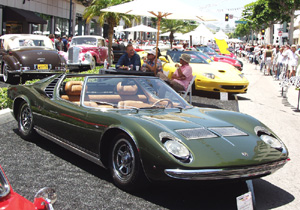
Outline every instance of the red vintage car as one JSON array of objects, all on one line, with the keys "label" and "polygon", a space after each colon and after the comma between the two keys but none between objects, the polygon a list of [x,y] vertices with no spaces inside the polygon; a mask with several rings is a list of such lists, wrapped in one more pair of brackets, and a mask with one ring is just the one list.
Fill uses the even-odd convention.
[{"label": "red vintage car", "polygon": [[108,47],[106,47],[104,38],[100,36],[97,36],[85,35],[83,36],[79,36],[73,37],[69,48],[67,53],[63,52],[60,52],[64,57],[66,59],[69,70],[84,70],[91,69],[95,68],[96,65],[100,65],[104,64],[105,59],[108,60]]},{"label": "red vintage car", "polygon": [[35,196],[34,201],[33,203],[20,195],[13,190],[1,166],[0,167],[0,209],[3,210],[53,210],[53,206],[52,205],[56,200],[56,195],[55,191],[51,188],[44,188],[39,191],[38,192]]}]

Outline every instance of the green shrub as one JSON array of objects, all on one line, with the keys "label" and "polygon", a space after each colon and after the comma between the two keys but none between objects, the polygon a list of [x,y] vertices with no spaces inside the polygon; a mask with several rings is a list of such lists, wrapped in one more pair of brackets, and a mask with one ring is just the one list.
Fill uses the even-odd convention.
[{"label": "green shrub", "polygon": [[0,89],[0,109],[4,109],[10,107],[11,107],[12,102],[7,96],[7,88],[5,87],[1,88]]}]

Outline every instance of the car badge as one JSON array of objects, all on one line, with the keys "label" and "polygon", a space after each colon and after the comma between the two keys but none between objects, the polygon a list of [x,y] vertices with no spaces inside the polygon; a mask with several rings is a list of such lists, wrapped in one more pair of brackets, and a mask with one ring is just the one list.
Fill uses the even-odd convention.
[{"label": "car badge", "polygon": [[44,53],[40,52],[37,52],[38,55],[42,55]]},{"label": "car badge", "polygon": [[37,58],[38,61],[43,62],[45,61],[45,58]]},{"label": "car badge", "polygon": [[246,157],[248,157],[249,156],[247,152],[242,152],[241,154]]}]

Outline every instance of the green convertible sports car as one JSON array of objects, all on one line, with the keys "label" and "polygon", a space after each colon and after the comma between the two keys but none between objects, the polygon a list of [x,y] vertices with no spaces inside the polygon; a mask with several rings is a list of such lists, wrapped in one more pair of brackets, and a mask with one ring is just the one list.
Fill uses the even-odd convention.
[{"label": "green convertible sports car", "polygon": [[18,123],[19,132],[22,138],[29,139],[39,134],[80,155],[92,161],[109,169],[114,182],[119,188],[129,191],[136,190],[151,181],[186,180],[216,180],[239,179],[248,180],[268,175],[283,167],[289,159],[287,149],[281,140],[266,126],[254,118],[237,112],[197,107],[190,105],[171,88],[159,78],[142,76],[61,74],[52,76],[30,85],[13,85],[8,88],[8,97],[13,100],[12,110],[14,116]]}]

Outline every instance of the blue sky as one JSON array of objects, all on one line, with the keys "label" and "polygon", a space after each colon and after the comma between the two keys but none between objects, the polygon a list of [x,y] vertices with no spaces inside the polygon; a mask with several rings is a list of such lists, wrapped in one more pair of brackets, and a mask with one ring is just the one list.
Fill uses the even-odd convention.
[{"label": "blue sky", "polygon": [[[194,6],[194,7],[199,9],[200,13],[202,11],[207,13],[215,17],[220,21],[214,22],[210,22],[222,28],[229,23],[230,27],[235,25],[234,21],[239,19],[241,16],[242,11],[245,5],[256,1],[254,0],[216,0],[212,1],[194,0],[181,0],[184,1],[184,2]],[[233,19],[231,19],[227,22],[225,22],[225,14],[231,14],[233,15]]]}]

